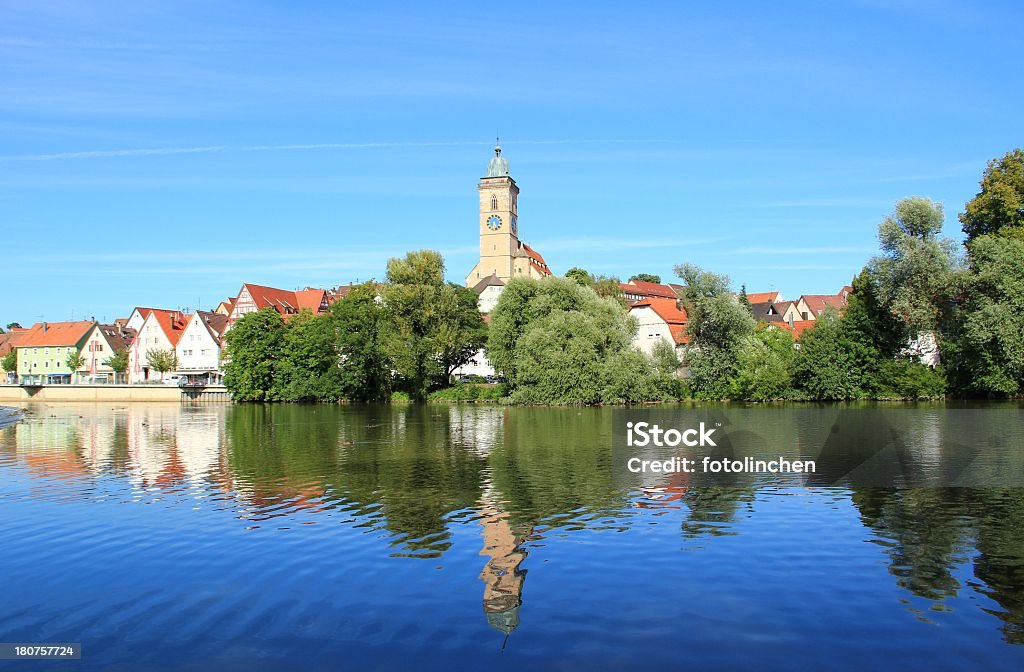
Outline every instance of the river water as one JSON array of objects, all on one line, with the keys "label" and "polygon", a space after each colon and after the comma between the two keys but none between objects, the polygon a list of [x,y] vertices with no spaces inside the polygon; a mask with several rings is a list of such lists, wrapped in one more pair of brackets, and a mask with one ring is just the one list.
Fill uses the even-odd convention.
[{"label": "river water", "polygon": [[[730,484],[689,482],[671,478],[630,487],[613,473],[612,410],[507,408],[495,406],[379,406],[25,405],[25,420],[0,431],[0,642],[81,642],[82,660],[26,664],[0,661],[0,669],[167,670],[532,669],[1024,669],[1024,487],[883,487],[798,485],[755,479]],[[906,441],[928,464],[956,460],[957,444],[943,440],[945,406],[906,408]],[[985,449],[999,465],[1024,463],[1024,434],[1018,406],[988,406],[971,412],[989,414],[1002,439]],[[762,409],[761,423],[784,422],[785,409]]]}]

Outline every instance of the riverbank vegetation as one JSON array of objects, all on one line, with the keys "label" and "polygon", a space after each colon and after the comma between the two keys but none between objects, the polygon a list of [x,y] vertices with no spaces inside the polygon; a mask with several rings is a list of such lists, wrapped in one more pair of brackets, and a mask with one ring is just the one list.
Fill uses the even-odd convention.
[{"label": "riverbank vegetation", "polygon": [[[760,401],[781,400],[927,399],[945,397],[1006,397],[1024,394],[1024,153],[1019,149],[989,163],[978,194],[959,217],[967,240],[962,246],[943,236],[944,206],[923,197],[902,199],[878,227],[880,249],[855,278],[843,312],[825,312],[795,341],[792,330],[754,321],[743,291],[734,295],[729,278],[684,262],[674,269],[683,287],[679,307],[687,313],[687,344],[677,350],[665,342],[648,355],[632,347],[637,328],[616,280],[573,268],[562,278],[509,280],[486,325],[477,309],[477,297],[473,291],[444,280],[444,262],[437,252],[419,251],[388,262],[386,282],[356,285],[325,314],[300,313],[285,320],[270,308],[243,316],[228,333],[225,384],[240,401],[495,401],[528,404],[644,403],[687,399]],[[450,375],[484,348],[489,361],[507,382],[497,385],[452,384]],[[661,279],[640,274],[637,280]]]}]

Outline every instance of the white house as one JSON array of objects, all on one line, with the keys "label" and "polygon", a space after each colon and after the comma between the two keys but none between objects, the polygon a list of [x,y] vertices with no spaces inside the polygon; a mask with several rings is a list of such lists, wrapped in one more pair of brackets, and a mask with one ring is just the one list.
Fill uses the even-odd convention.
[{"label": "white house", "polygon": [[639,327],[633,339],[633,346],[649,355],[653,354],[655,346],[660,342],[667,343],[678,350],[689,341],[686,329],[688,317],[684,309],[679,308],[675,299],[652,297],[647,297],[633,304],[630,308],[630,315],[637,320]]},{"label": "white house", "polygon": [[79,380],[101,383],[111,383],[124,382],[106,362],[119,351],[128,349],[134,334],[116,325],[96,324],[91,330],[81,351],[81,355],[85,359],[83,366],[78,369]]},{"label": "white house", "polygon": [[162,379],[163,375],[151,369],[147,356],[151,351],[168,350],[174,352],[190,316],[177,311],[154,309],[141,309],[148,312],[129,349],[129,366],[128,375],[130,383],[137,383],[153,380]]},{"label": "white house", "polygon": [[213,312],[197,311],[189,317],[175,348],[178,363],[177,372],[185,376],[190,382],[201,383],[219,383],[222,377],[220,362],[220,356],[222,345],[222,335],[227,325],[228,316]]},{"label": "white house", "polygon": [[477,282],[472,289],[478,296],[478,310],[483,314],[488,314],[493,310],[497,303],[504,288],[506,283],[493,274]]}]

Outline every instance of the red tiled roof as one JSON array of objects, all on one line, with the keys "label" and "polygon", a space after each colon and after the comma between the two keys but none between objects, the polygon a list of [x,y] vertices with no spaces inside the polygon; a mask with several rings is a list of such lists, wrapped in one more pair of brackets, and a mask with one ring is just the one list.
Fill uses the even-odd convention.
[{"label": "red tiled roof", "polygon": [[29,329],[16,328],[0,335],[0,357],[4,356],[12,349],[20,345],[24,335],[28,333]]},{"label": "red tiled roof", "polygon": [[177,345],[180,340],[192,315],[178,311],[160,309],[145,309],[150,311],[151,314],[157,322],[173,347]]},{"label": "red tiled roof", "polygon": [[62,346],[73,346],[82,341],[96,323],[95,321],[76,321],[72,322],[47,322],[37,323],[23,335],[17,347]]},{"label": "red tiled roof", "polygon": [[620,283],[620,287],[624,293],[644,296],[647,297],[656,297],[676,300],[678,296],[677,292],[669,285],[633,280],[627,283]]},{"label": "red tiled roof", "polygon": [[686,332],[686,325],[688,321],[688,316],[685,310],[679,307],[676,299],[672,299],[656,297],[649,297],[632,304],[631,309],[636,308],[649,307],[663,320],[669,325],[670,331],[676,344],[684,344],[688,342],[689,338]]},{"label": "red tiled roof", "polygon": [[[310,288],[294,291],[246,283],[243,287],[243,291],[247,289],[258,310],[269,307],[286,317],[291,314],[297,313],[303,308],[308,308],[315,313],[319,311],[327,290]],[[232,305],[237,305],[237,298]]]},{"label": "red tiled roof", "polygon": [[310,309],[314,313],[319,312],[326,295],[326,290],[310,288],[294,292],[299,310],[306,308]]},{"label": "red tiled roof", "polygon": [[520,242],[522,248],[529,258],[532,266],[545,277],[551,275],[551,272],[542,256],[527,244]]},{"label": "red tiled roof", "polygon": [[780,301],[780,292],[776,291],[772,291],[770,292],[748,293],[747,296],[749,303],[753,304],[770,302],[773,303]]},{"label": "red tiled roof", "polygon": [[833,307],[837,310],[842,310],[847,303],[846,298],[840,295],[803,295],[801,298],[808,307],[812,314],[816,316],[822,314],[827,307]]}]

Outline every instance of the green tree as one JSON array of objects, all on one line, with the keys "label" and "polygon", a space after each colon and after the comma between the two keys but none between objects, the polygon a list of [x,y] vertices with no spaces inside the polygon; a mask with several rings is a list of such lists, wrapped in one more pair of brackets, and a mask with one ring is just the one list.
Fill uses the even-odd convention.
[{"label": "green tree", "polygon": [[271,308],[264,308],[259,311],[243,315],[226,334],[226,358],[224,383],[236,401],[268,401],[273,399],[273,394],[276,368],[281,358],[285,324],[280,314]]},{"label": "green tree", "polygon": [[730,397],[750,401],[766,401],[782,399],[790,395],[794,363],[796,356],[793,338],[788,330],[763,324],[758,326],[753,336],[749,337],[737,351],[737,371],[731,382]]},{"label": "green tree", "polygon": [[442,300],[445,305],[441,308],[448,316],[440,326],[438,335],[445,385],[454,370],[467,363],[485,346],[487,335],[487,326],[479,312],[478,297],[472,289],[449,282],[450,291],[442,293]]},{"label": "green tree", "polygon": [[370,281],[352,288],[346,296],[332,305],[329,322],[334,331],[340,368],[339,377],[340,393],[343,398],[355,401],[380,402],[390,399],[393,368],[387,346],[390,325],[386,310],[377,297],[377,286]]},{"label": "green tree", "polygon": [[662,398],[652,361],[630,345],[637,326],[626,309],[614,299],[599,297],[592,288],[579,285],[575,280],[551,277],[541,280],[515,278],[509,282],[492,314],[487,352],[490,362],[508,377],[513,401],[521,403],[554,404],[583,404],[638,401]]},{"label": "green tree", "polygon": [[327,317],[313,314],[310,310],[302,310],[299,314],[292,316],[282,334],[279,360],[274,370],[274,378],[271,397],[282,401],[336,401],[342,398],[340,379],[340,360],[334,331]]},{"label": "green tree", "polygon": [[625,307],[626,301],[621,287],[619,278],[612,276],[594,275],[579,267],[573,267],[566,272],[564,278],[573,280],[579,285],[593,289],[598,296],[612,298],[619,302]]},{"label": "green tree", "polygon": [[966,204],[965,211],[959,215],[963,230],[969,242],[982,235],[996,232],[1006,228],[1024,226],[1024,150],[1018,148],[1009,152],[1001,158],[990,161],[980,182],[981,190],[973,199]]},{"label": "green tree", "polygon": [[76,349],[71,349],[67,355],[65,361],[66,366],[71,370],[73,377],[76,381],[79,377],[78,370],[85,365],[86,361],[83,355]]},{"label": "green tree", "polygon": [[639,273],[630,277],[629,281],[647,282],[657,284],[661,284],[661,277],[658,275],[646,273]]},{"label": "green tree", "polygon": [[865,347],[850,336],[837,312],[830,308],[817,318],[814,328],[804,332],[800,339],[800,349],[794,364],[794,385],[808,398],[818,400],[840,400],[855,399],[864,396],[864,386],[866,379],[865,363],[871,360],[871,354]]},{"label": "green tree", "polygon": [[111,356],[105,359],[103,363],[114,371],[115,375],[115,382],[124,380],[124,375],[129,365],[129,351],[123,348],[118,350]]},{"label": "green tree", "polygon": [[749,308],[751,304],[746,289],[745,284],[741,285],[741,290],[738,297],[739,302],[743,305]]},{"label": "green tree", "polygon": [[610,298],[614,300],[624,307],[628,305],[623,292],[619,278],[612,276],[606,276],[600,275],[595,277],[594,281],[591,286],[594,291],[599,297],[606,298]]},{"label": "green tree", "polygon": [[574,267],[565,272],[564,278],[573,280],[582,286],[592,286],[594,282],[594,276],[584,269],[578,267]]},{"label": "green tree", "polygon": [[20,329],[22,328],[19,322],[11,322],[6,325],[6,329],[9,331],[13,329]]},{"label": "green tree", "polygon": [[444,263],[441,254],[428,249],[409,253],[402,259],[393,258],[388,261],[387,276],[389,283],[384,290],[383,298],[391,320],[390,356],[407,392],[413,402],[424,402],[431,387],[447,384],[448,366],[464,357],[466,351],[481,342],[479,327],[480,317],[475,306],[470,307],[467,295],[444,280]]},{"label": "green tree", "polygon": [[162,381],[164,374],[177,368],[178,364],[176,354],[173,349],[151,349],[146,352],[147,365],[159,373]]},{"label": "green tree", "polygon": [[707,399],[724,399],[730,395],[732,377],[736,375],[739,349],[753,336],[755,323],[748,309],[742,305],[730,291],[728,277],[708,272],[692,264],[681,264],[674,269],[685,284],[682,302],[688,314],[687,330],[690,338],[684,357],[684,364],[689,370],[689,383],[692,391],[697,397]]},{"label": "green tree", "polygon": [[877,323],[876,331],[886,339],[875,343],[886,357],[897,356],[909,343],[922,338],[935,338],[943,314],[951,298],[955,277],[960,268],[953,241],[940,236],[944,218],[942,205],[925,198],[913,197],[898,201],[893,214],[880,223],[878,234],[883,254],[872,259],[867,266],[860,290],[865,293],[864,307],[871,311],[870,317]]},{"label": "green tree", "polygon": [[969,394],[989,396],[1017,395],[1024,389],[1024,240],[1001,233],[981,236],[968,243],[970,270],[965,276],[960,306],[952,322],[953,331],[948,347],[956,352],[949,365],[951,377],[958,390]]},{"label": "green tree", "polygon": [[8,374],[12,373],[17,374],[17,352],[15,349],[11,349],[0,361],[0,367]]}]

